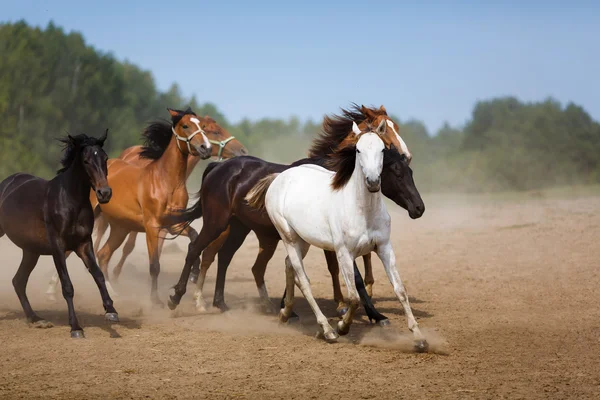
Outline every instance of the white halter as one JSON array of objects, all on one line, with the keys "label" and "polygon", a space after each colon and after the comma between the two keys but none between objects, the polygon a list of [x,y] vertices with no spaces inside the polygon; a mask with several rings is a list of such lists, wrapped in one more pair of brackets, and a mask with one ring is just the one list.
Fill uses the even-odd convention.
[{"label": "white halter", "polygon": [[181,151],[181,149],[179,141],[185,142],[187,145],[189,154],[193,154],[191,148],[190,143],[194,136],[201,132],[207,149],[211,148],[209,141],[203,129],[200,127],[199,122],[196,118],[190,118],[190,121],[196,124],[197,128],[199,128],[187,137],[183,137],[178,135],[172,126],[172,131],[177,140],[177,145],[179,150]]}]

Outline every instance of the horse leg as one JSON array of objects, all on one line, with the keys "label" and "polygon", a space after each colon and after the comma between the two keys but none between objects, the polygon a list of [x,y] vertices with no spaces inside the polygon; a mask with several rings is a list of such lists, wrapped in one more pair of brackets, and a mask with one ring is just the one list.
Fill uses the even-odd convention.
[{"label": "horse leg", "polygon": [[252,272],[262,301],[268,313],[276,314],[277,312],[276,308],[271,301],[267,291],[264,279],[266,268],[269,262],[273,256],[278,244],[279,239],[274,239],[271,237],[266,237],[262,235],[257,235],[259,240],[259,252],[252,268]]},{"label": "horse leg", "polygon": [[150,295],[152,303],[163,308],[164,304],[160,299],[157,292],[158,290],[158,276],[160,273],[160,253],[164,239],[164,235],[161,235],[161,229],[158,229],[159,223],[155,221],[145,223],[146,238],[149,260],[149,270],[151,278],[151,293]]},{"label": "horse leg", "polygon": [[[297,236],[296,243],[287,243],[284,241],[288,255],[286,262],[286,274],[289,263],[291,265],[295,274],[296,282],[312,309],[318,322],[322,329],[322,333],[326,341],[331,342],[337,341],[338,335],[329,324],[327,319],[320,309],[312,293],[308,277],[305,271],[302,261],[308,250],[309,245]],[[290,308],[288,305],[288,299],[290,295],[289,281],[286,278],[288,293],[286,299],[286,303],[284,312],[284,316],[289,316],[290,312]],[[293,299],[291,303],[293,306]]]},{"label": "horse leg", "polygon": [[113,270],[113,277],[115,281],[117,281],[122,271],[123,266],[127,258],[133,251],[135,247],[138,232],[130,232],[125,243],[123,247],[122,255],[118,263]]},{"label": "horse leg", "polygon": [[229,231],[223,244],[217,243],[223,236],[222,234],[217,241],[213,242],[209,248],[215,244],[222,245],[218,253],[218,271],[215,286],[215,290],[213,302],[213,306],[217,307],[223,312],[227,311],[228,308],[224,300],[224,291],[226,272],[236,251],[240,248],[244,241],[250,231],[246,226],[238,222],[235,222],[229,225],[228,231]]},{"label": "horse leg", "polygon": [[113,302],[106,287],[104,276],[97,263],[93,250],[93,243],[92,245],[91,235],[88,240],[82,243],[76,251],[76,253],[84,263],[86,267],[92,276],[99,290],[105,311],[105,318],[112,322],[119,322],[118,315],[113,305]]},{"label": "horse leg", "polygon": [[338,304],[337,309],[338,316],[342,316],[349,310],[345,302],[342,294],[341,289],[339,278],[339,265],[336,257],[335,252],[328,251],[324,251],[325,256],[327,264],[332,280],[334,299]]},{"label": "horse leg", "polygon": [[[190,239],[190,243],[194,241],[198,237],[198,232],[189,225],[179,232],[178,230],[172,228],[171,234],[180,234],[181,236],[185,236]],[[197,282],[199,272],[201,259],[199,257],[192,266],[190,281],[193,283]]]},{"label": "horse leg", "polygon": [[419,352],[427,351],[428,345],[418,326],[418,324],[412,312],[409,302],[408,296],[405,289],[396,266],[396,261],[392,246],[389,242],[377,246],[377,253],[383,264],[389,279],[399,300],[403,307],[408,321],[408,328],[413,333],[415,340],[415,350]]},{"label": "horse leg", "polygon": [[[202,294],[203,288],[208,270],[214,261],[224,241],[223,239],[227,239],[229,232],[229,227],[227,230],[223,233],[205,249],[202,253],[200,269],[197,273],[196,277],[191,276],[189,280],[192,282],[196,283],[196,288],[194,292],[194,296],[197,311],[202,312],[206,312],[205,303]],[[194,266],[192,266],[191,274],[193,274]]]},{"label": "horse leg", "polygon": [[[188,251],[185,262],[179,281],[174,287],[174,294],[170,296],[168,304],[172,311],[178,306],[182,297],[185,293],[187,284],[192,266],[206,247],[214,241],[227,229],[230,215],[226,213],[227,214],[204,216],[203,228],[197,238],[189,244]],[[199,279],[198,284],[205,283]]]},{"label": "horse leg", "polygon": [[381,326],[385,326],[390,324],[389,320],[386,316],[379,313],[376,309],[372,303],[371,299],[368,295],[365,286],[365,284],[359,270],[355,262],[353,262],[354,270],[354,274],[355,284],[360,297],[363,303],[363,306],[368,317],[370,322],[374,320]]},{"label": "horse leg", "polygon": [[[56,302],[57,301],[56,294],[56,289],[59,283],[59,278],[58,274],[55,270],[52,275],[46,292],[45,293],[48,300],[52,302]],[[68,258],[72,251],[67,251],[65,254],[65,258]]]},{"label": "horse leg", "polygon": [[[100,244],[101,240],[109,226],[109,222],[99,213],[96,211],[94,212],[98,214],[94,222],[94,230],[96,231],[96,235],[94,243],[94,248],[96,255],[100,248]],[[98,206],[96,209],[97,210],[101,209]]]},{"label": "horse leg", "polygon": [[99,267],[104,275],[107,288],[112,297],[116,297],[117,295],[110,283],[110,278],[108,272],[108,268],[109,262],[113,254],[124,241],[129,231],[126,229],[113,225],[110,231],[109,237],[103,247],[98,251],[97,256]]},{"label": "horse leg", "polygon": [[365,278],[364,280],[366,291],[369,297],[372,298],[373,292],[373,287],[374,281],[372,265],[371,259],[371,255],[370,253],[363,256],[363,259],[365,271]]},{"label": "horse leg", "polygon": [[338,322],[338,333],[341,335],[345,335],[349,332],[350,326],[352,323],[354,314],[359,304],[359,296],[355,285],[353,265],[354,265],[354,259],[350,254],[347,248],[343,247],[336,250],[336,255],[347,289],[349,306],[348,310],[343,316],[341,321]]},{"label": "horse leg", "polygon": [[74,309],[73,299],[74,295],[74,289],[67,270],[65,252],[61,248],[62,247],[55,238],[53,243],[51,243],[54,249],[52,254],[56,269],[61,283],[63,296],[67,302],[69,318],[69,323],[71,327],[71,338],[83,338],[84,336],[83,330],[79,324]]},{"label": "horse leg", "polygon": [[39,317],[32,309],[26,294],[26,288],[29,277],[32,271],[36,265],[40,255],[23,250],[23,256],[19,267],[12,281],[15,290],[23,308],[25,314],[28,320],[33,326],[41,328],[48,328],[53,326],[51,323]]}]

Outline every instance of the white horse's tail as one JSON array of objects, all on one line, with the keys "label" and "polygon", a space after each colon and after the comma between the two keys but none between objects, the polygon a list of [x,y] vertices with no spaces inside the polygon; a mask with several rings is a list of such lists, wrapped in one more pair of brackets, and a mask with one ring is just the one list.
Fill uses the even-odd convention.
[{"label": "white horse's tail", "polygon": [[264,209],[265,205],[265,201],[266,193],[268,189],[273,181],[280,173],[273,173],[263,178],[249,191],[245,197],[245,199],[249,205],[249,206],[260,210]]}]

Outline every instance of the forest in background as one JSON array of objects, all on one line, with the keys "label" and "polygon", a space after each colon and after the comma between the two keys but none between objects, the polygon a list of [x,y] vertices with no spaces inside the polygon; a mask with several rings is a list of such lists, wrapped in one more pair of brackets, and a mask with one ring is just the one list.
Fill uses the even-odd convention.
[{"label": "forest in background", "polygon": [[[23,171],[49,178],[55,174],[61,149],[56,139],[67,132],[99,135],[107,128],[111,128],[106,146],[110,156],[116,156],[126,147],[141,143],[140,134],[150,120],[168,116],[165,108],[184,108],[189,105],[198,115],[210,115],[246,146],[251,154],[275,162],[290,162],[305,156],[311,140],[319,132],[321,121],[301,121],[297,118],[246,120],[234,124],[228,121],[222,111],[210,103],[200,104],[195,97],[185,98],[175,83],[165,93],[158,90],[152,73],[87,45],[82,35],[75,32],[68,33],[51,23],[44,29],[29,26],[24,22],[0,24],[0,150],[0,180],[15,172]],[[421,190],[439,192],[517,190],[528,190],[563,185],[600,183],[600,126],[581,106],[571,103],[564,105],[552,98],[533,103],[524,103],[513,96],[476,101],[470,119],[461,127],[446,125],[436,132],[429,132],[421,121],[402,119],[401,110],[388,110],[400,127],[400,133],[414,156],[412,165],[416,183]],[[323,110],[324,114],[336,113],[340,110]]]}]

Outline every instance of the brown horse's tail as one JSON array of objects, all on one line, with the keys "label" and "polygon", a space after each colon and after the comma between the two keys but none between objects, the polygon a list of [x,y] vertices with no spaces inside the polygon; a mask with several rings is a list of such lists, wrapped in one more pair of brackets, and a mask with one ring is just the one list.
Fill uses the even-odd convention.
[{"label": "brown horse's tail", "polygon": [[267,191],[273,181],[280,173],[273,173],[263,178],[249,191],[245,197],[245,199],[249,205],[249,206],[260,210],[264,209],[265,205],[265,199]]}]

